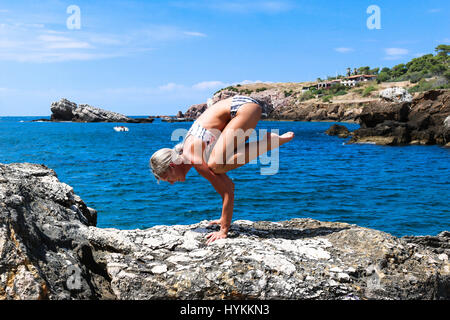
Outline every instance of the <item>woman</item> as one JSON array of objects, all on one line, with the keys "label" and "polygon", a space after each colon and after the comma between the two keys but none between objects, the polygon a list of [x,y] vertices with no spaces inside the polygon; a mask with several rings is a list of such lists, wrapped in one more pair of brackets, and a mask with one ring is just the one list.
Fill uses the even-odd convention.
[{"label": "woman", "polygon": [[218,239],[226,238],[232,220],[234,200],[234,183],[225,173],[248,163],[259,156],[293,139],[295,133],[289,132],[280,136],[273,133],[269,133],[259,141],[246,142],[249,137],[254,130],[263,112],[263,105],[257,100],[243,96],[235,96],[220,101],[211,106],[195,121],[182,142],[173,148],[163,148],[154,153],[150,160],[150,167],[156,179],[166,181],[172,184],[179,181],[185,181],[186,174],[193,166],[197,172],[209,181],[222,198],[223,204],[221,218],[210,223],[220,225],[220,231],[211,233],[206,236],[208,244]]}]

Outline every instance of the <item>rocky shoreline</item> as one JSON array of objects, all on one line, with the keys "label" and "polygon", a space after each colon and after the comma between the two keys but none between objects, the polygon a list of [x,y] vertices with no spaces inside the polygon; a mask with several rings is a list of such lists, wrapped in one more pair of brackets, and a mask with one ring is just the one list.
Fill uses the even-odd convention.
[{"label": "rocky shoreline", "polygon": [[[395,87],[385,89],[379,93],[379,98],[364,102],[332,103],[322,103],[300,102],[278,89],[271,89],[253,92],[248,95],[261,101],[267,114],[262,119],[268,121],[312,121],[360,123],[360,128],[341,137],[345,138],[351,136],[347,143],[372,143],[382,145],[431,145],[436,144],[450,147],[450,90],[446,89],[426,91],[418,94],[413,98],[405,89]],[[59,102],[53,102],[51,108],[52,114],[50,119],[39,119],[33,121],[70,122],[108,122],[131,123],[150,123],[154,121],[154,117],[136,119],[127,117],[123,115],[87,105],[80,105],[62,98]],[[207,103],[192,105],[184,114],[180,111],[176,117],[161,117],[163,122],[190,122],[198,118],[208,107]],[[213,103],[238,94],[235,91],[224,89],[214,95],[209,103]]]},{"label": "rocky shoreline", "polygon": [[[277,89],[271,89],[260,92],[252,92],[249,96],[262,102],[268,114],[263,120],[282,121],[312,121],[360,123],[360,128],[343,137],[352,136],[348,143],[373,143],[383,145],[431,145],[435,144],[450,146],[450,90],[446,89],[426,91],[418,94],[413,98],[404,88],[388,88],[380,92],[379,98],[364,102],[333,103],[299,102]],[[192,106],[184,114],[188,117],[196,118],[208,108],[206,103]],[[216,102],[238,94],[236,92],[224,89],[214,95],[212,102]]]},{"label": "rocky shoreline", "polygon": [[[450,90],[432,90],[420,94],[410,102],[404,102],[394,103],[382,102],[370,104],[364,107],[360,114],[357,118],[360,124],[360,128],[348,134],[340,137],[345,138],[351,135],[351,139],[346,143],[370,143],[393,146],[398,145],[432,145],[436,144],[450,147]],[[333,135],[337,128],[326,133]]]},{"label": "rocky shoreline", "polygon": [[[266,116],[261,117],[264,120],[281,121],[326,121],[349,122],[356,122],[356,118],[360,113],[366,102],[356,102],[344,103],[338,102],[334,103],[314,102],[306,101],[304,102],[298,101],[294,95],[288,95],[282,90],[273,88],[262,91],[254,91],[247,95],[262,102],[264,105]],[[184,114],[187,117],[196,119],[207,109],[207,103],[191,105]],[[214,103],[238,94],[236,91],[223,89],[212,96],[211,102]]]},{"label": "rocky shoreline", "polygon": [[59,181],[54,171],[42,165],[21,163],[5,165],[0,163],[0,299],[331,299],[450,299],[449,232],[442,232],[438,236],[398,238],[383,232],[344,223],[299,219],[277,222],[234,221],[229,237],[206,246],[204,235],[212,230],[207,221],[191,225],[159,226],[143,230],[100,229],[95,226],[97,213],[86,205],[70,186]]}]

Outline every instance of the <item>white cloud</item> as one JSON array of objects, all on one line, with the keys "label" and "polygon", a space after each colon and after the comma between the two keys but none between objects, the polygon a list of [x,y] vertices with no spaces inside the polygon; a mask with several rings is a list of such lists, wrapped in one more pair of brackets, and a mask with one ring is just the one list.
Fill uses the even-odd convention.
[{"label": "white cloud", "polygon": [[207,35],[203,33],[199,32],[184,31],[183,33],[186,35],[196,37],[207,37]]},{"label": "white cloud", "polygon": [[348,53],[354,51],[354,49],[353,48],[343,47],[338,47],[340,48],[335,48],[334,50],[340,53]]},{"label": "white cloud", "polygon": [[384,59],[387,60],[395,60],[400,59],[409,54],[409,50],[402,48],[385,48],[385,51],[386,55]]},{"label": "white cloud", "polygon": [[[115,88],[105,89],[107,94],[114,94],[137,95],[141,95],[158,94],[170,92],[173,94],[183,94],[191,92],[206,92],[209,90],[217,91],[215,90],[226,87],[232,85],[221,81],[204,81],[193,84],[181,84],[173,82],[170,82],[166,84],[152,87],[145,87],[119,88]],[[256,82],[244,81],[251,84]]]},{"label": "white cloud", "polygon": [[88,43],[86,42],[82,42],[70,41],[72,42],[67,42],[53,43],[48,45],[47,47],[50,49],[76,49],[89,48],[92,46]]},{"label": "white cloud", "polygon": [[[191,91],[193,90],[198,91],[202,91],[215,90],[233,85],[238,85],[238,84],[242,85],[260,83],[269,84],[273,82],[266,82],[259,80],[244,80],[240,82],[231,83],[227,83],[222,81],[215,80],[213,81],[204,81],[191,85],[187,85],[179,84],[171,82],[167,84],[156,87],[158,91],[163,91],[167,92],[168,91],[172,92],[177,91]],[[147,88],[146,90],[155,90]]]},{"label": "white cloud", "polygon": [[441,9],[439,8],[432,8],[427,11],[429,13],[437,13],[441,11]]},{"label": "white cloud", "polygon": [[61,36],[45,35],[40,35],[39,37],[38,35],[38,40],[40,40],[46,42],[54,42],[67,41],[71,41],[71,39],[66,37]]},{"label": "white cloud", "polygon": [[102,35],[91,35],[88,37],[90,42],[96,44],[101,45],[105,45],[109,46],[110,45],[115,46],[122,45],[124,44],[124,40],[117,37],[118,36]]},{"label": "white cloud", "polygon": [[0,39],[0,49],[3,48],[14,48],[22,45],[23,43],[23,42],[12,40],[5,39],[3,40]]},{"label": "white cloud", "polygon": [[[178,84],[173,82],[167,83],[168,84],[158,86],[157,89],[159,91],[171,92],[183,90],[183,91],[188,90],[192,90],[203,91],[217,89],[222,88],[227,86],[229,85],[221,81],[202,81],[204,82],[200,82],[193,85],[188,85]],[[146,90],[153,90],[154,92],[154,89],[147,88]]]},{"label": "white cloud", "polygon": [[181,89],[185,87],[184,86],[172,82],[158,87],[159,90],[164,91],[173,91],[177,89]]},{"label": "white cloud", "polygon": [[277,14],[280,13],[290,11],[296,6],[294,2],[289,0],[267,0],[263,1],[253,0],[248,0],[244,1],[240,0],[229,0],[225,1],[217,0],[198,0],[194,1],[174,1],[170,5],[182,8],[199,9],[203,9],[205,8],[211,10],[229,12],[242,14],[255,13]]},{"label": "white cloud", "polygon": [[15,22],[13,23],[0,23],[0,60],[9,61],[39,63],[47,63],[68,61],[105,59],[140,54],[150,51],[155,47],[169,41],[182,41],[190,37],[206,37],[205,33],[184,30],[174,26],[164,26],[152,25],[139,30],[125,31],[120,34],[113,35],[100,33],[93,33],[82,29],[75,33],[68,30],[55,30],[46,28],[44,24],[31,24]]},{"label": "white cloud", "polygon": [[263,83],[268,84],[274,83],[273,82],[257,80],[243,80],[243,81],[231,84],[234,85],[240,84],[243,85],[259,83]]},{"label": "white cloud", "polygon": [[38,40],[48,43],[45,46],[50,49],[76,49],[91,48],[91,46],[88,42],[78,41],[75,40],[71,38],[61,36],[47,35],[39,35]]},{"label": "white cloud", "polygon": [[45,52],[36,52],[32,53],[0,53],[0,60],[2,60],[31,63],[29,62],[38,63],[42,63],[74,61],[85,61],[103,59],[118,57],[123,56],[119,53],[94,53],[72,52],[61,52],[57,53]]},{"label": "white cloud", "polygon": [[206,81],[195,84],[191,87],[194,89],[201,90],[205,90],[221,88],[226,86],[228,85],[223,82],[219,81]]},{"label": "white cloud", "polygon": [[184,39],[188,37],[206,37],[207,35],[203,33],[196,31],[191,31],[180,29],[179,27],[167,25],[151,25],[142,29],[134,31],[130,34],[131,38],[135,39],[139,39],[141,41],[171,41],[180,40]]},{"label": "white cloud", "polygon": [[385,51],[387,55],[392,55],[390,56],[399,55],[405,55],[409,53],[410,52],[406,49],[400,48],[386,48]]},{"label": "white cloud", "polygon": [[243,13],[260,12],[267,13],[279,13],[289,11],[293,7],[292,3],[285,1],[223,1],[213,5],[216,9],[220,9],[226,11],[236,12]]}]

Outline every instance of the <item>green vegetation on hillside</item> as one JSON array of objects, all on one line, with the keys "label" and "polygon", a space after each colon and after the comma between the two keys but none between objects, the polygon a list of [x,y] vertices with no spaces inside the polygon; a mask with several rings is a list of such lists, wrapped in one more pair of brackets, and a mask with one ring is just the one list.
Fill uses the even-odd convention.
[{"label": "green vegetation on hillside", "polygon": [[[420,57],[414,58],[409,62],[396,65],[391,68],[385,67],[380,70],[380,68],[372,68],[368,66],[359,67],[352,70],[348,68],[348,73],[371,75],[377,75],[376,81],[371,81],[360,87],[361,84],[357,84],[357,88],[353,88],[347,87],[341,84],[335,84],[328,88],[323,88],[319,89],[313,87],[306,92],[300,93],[302,83],[297,87],[287,86],[282,86],[284,96],[293,98],[300,102],[309,100],[315,98],[319,98],[326,102],[330,101],[335,96],[345,95],[350,92],[356,93],[364,97],[370,96],[371,92],[378,90],[376,83],[386,82],[409,81],[417,85],[409,89],[410,93],[434,89],[443,89],[450,88],[450,74],[449,61],[450,45],[440,44],[435,49],[436,54],[426,54]],[[260,92],[277,87],[272,86],[255,88],[255,86],[249,86],[238,84],[224,88],[216,92],[217,93],[223,90],[227,90],[235,92],[239,94],[248,95],[254,92]],[[342,75],[338,75],[334,77],[327,76],[328,80],[339,79],[346,78]],[[317,82],[324,81],[318,77]]]},{"label": "green vegetation on hillside", "polygon": [[[340,84],[336,84],[326,89],[318,89],[314,88],[309,90],[309,91],[314,96],[320,97],[324,95],[326,96],[321,99],[325,102],[329,102],[332,98],[334,96],[338,96],[347,94],[350,88],[344,85]],[[307,92],[302,95],[304,96],[309,92]],[[304,101],[306,100],[302,100],[300,101]]]},{"label": "green vegetation on hillside", "polygon": [[[408,81],[412,83],[418,83],[409,92],[415,92],[433,89],[450,88],[450,75],[449,60],[448,56],[450,52],[450,45],[440,44],[435,49],[436,54],[427,54],[420,57],[414,58],[409,62],[396,65],[391,68],[385,67],[380,70],[380,68],[374,68],[372,69],[368,66],[361,67],[356,69],[357,74],[364,74],[377,75],[377,83],[387,82]],[[361,95],[366,96],[371,93],[361,90]],[[329,81],[337,77],[328,77]],[[344,77],[339,74],[338,79]],[[370,87],[365,90],[370,90]]]},{"label": "green vegetation on hillside", "polygon": [[[417,83],[426,78],[437,77],[441,77],[445,79],[444,82],[448,83],[450,76],[449,62],[448,55],[450,51],[450,45],[445,45],[443,44],[435,47],[436,55],[428,54],[413,59],[406,64],[402,63],[395,66],[390,69],[386,67],[382,69],[378,75],[377,82],[396,81],[411,81],[411,83]],[[442,86],[442,83],[438,84]]]},{"label": "green vegetation on hillside", "polygon": [[376,87],[371,85],[371,86],[366,87],[362,92],[362,97],[366,97],[370,95],[370,93],[377,90],[377,88]]}]

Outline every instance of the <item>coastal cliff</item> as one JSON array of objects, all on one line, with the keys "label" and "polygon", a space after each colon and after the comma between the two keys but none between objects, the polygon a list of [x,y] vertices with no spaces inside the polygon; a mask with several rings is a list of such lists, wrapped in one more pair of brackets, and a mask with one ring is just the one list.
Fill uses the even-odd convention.
[{"label": "coastal cliff", "polygon": [[[286,83],[260,84],[256,83],[247,85],[227,87],[215,93],[212,98],[213,103],[233,96],[239,94],[246,95],[259,100],[263,103],[266,110],[267,116],[262,118],[269,120],[314,121],[338,121],[355,122],[363,107],[367,102],[379,100],[375,93],[370,96],[363,98],[351,91],[346,95],[337,97],[331,101],[325,102],[320,99],[315,98],[308,92],[303,92],[302,87],[311,83]],[[196,118],[207,109],[206,103],[190,106],[185,113],[186,117]]]},{"label": "coastal cliff", "polygon": [[[368,99],[363,100],[353,95],[351,100],[334,100],[330,102],[321,102],[316,99],[301,102],[292,87],[274,86],[266,89],[257,88],[252,91],[237,91],[232,89],[223,89],[214,95],[212,101],[216,102],[246,92],[253,98],[260,100],[265,106],[268,116],[262,119],[271,120],[313,121],[352,122],[361,124],[361,128],[341,137],[352,136],[348,143],[374,143],[382,145],[404,145],[408,144],[425,145],[437,144],[450,146],[450,90],[446,89],[432,90],[416,93],[414,97],[404,88],[396,87],[389,87],[371,95]],[[207,108],[207,104],[198,104],[190,107],[185,114],[189,117],[197,118]]]},{"label": "coastal cliff", "polygon": [[396,103],[382,102],[374,103],[366,105],[357,118],[360,123],[361,127],[351,133],[352,136],[348,143],[374,143],[382,145],[431,145],[436,144],[449,146],[450,140],[450,90],[431,90],[419,94],[410,102],[400,102]]},{"label": "coastal cliff", "polygon": [[59,181],[54,171],[42,165],[21,163],[5,165],[0,163],[0,299],[274,299],[450,299],[449,232],[442,232],[438,236],[397,238],[386,233],[345,223],[316,221],[311,219],[297,219],[279,222],[234,221],[228,238],[216,241],[207,247],[203,236],[214,229],[205,221],[191,225],[157,226],[143,230],[122,230],[96,228],[97,212],[86,205],[70,186]]}]

